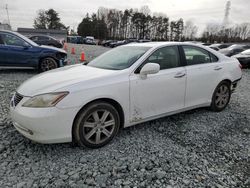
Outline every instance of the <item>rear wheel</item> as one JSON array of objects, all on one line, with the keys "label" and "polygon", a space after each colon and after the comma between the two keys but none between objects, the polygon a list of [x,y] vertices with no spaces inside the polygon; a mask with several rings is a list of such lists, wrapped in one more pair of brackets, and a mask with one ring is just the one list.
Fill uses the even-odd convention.
[{"label": "rear wheel", "polygon": [[226,108],[230,100],[231,94],[231,86],[229,82],[223,81],[216,87],[216,88],[213,95],[211,105],[211,110],[216,111],[221,111]]},{"label": "rear wheel", "polygon": [[52,58],[47,57],[47,58],[42,59],[40,63],[39,71],[42,72],[43,72],[57,68],[58,68],[58,65],[56,61]]},{"label": "rear wheel", "polygon": [[76,119],[75,124],[73,128],[73,135],[76,142],[81,146],[85,146],[91,148],[98,148],[103,146],[110,142],[118,132],[120,125],[120,119],[118,111],[110,104],[105,102],[95,102],[86,107],[86,108],[79,113]]}]

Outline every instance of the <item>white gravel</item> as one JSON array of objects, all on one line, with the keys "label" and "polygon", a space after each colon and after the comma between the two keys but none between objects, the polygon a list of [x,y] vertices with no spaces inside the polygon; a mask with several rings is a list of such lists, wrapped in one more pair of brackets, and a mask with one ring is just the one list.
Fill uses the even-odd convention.
[{"label": "white gravel", "polygon": [[[223,112],[217,113],[211,112],[206,109],[199,109],[152,121],[122,130],[110,144],[100,149],[92,150],[75,147],[70,144],[63,144],[45,145],[33,143],[21,135],[13,128],[8,114],[10,97],[17,87],[25,80],[33,76],[37,72],[24,70],[16,71],[0,70],[0,162],[0,187],[116,187],[231,187],[250,187],[250,86],[250,70],[244,70],[242,79],[236,93],[232,97],[230,104]],[[98,49],[94,52],[98,54]]]}]

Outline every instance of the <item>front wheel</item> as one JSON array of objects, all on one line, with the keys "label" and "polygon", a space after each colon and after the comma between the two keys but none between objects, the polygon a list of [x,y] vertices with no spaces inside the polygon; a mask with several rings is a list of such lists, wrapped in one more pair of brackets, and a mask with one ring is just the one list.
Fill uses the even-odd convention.
[{"label": "front wheel", "polygon": [[74,140],[81,146],[85,146],[91,148],[98,148],[103,146],[110,142],[118,132],[120,125],[120,119],[118,111],[110,104],[105,102],[96,102],[89,105],[83,110],[78,114],[73,128],[73,132]]},{"label": "front wheel", "polygon": [[213,95],[211,105],[210,107],[212,111],[214,111],[218,112],[223,110],[224,109],[225,109],[229,102],[231,97],[231,86],[229,82],[223,81],[216,87],[216,88]]},{"label": "front wheel", "polygon": [[56,61],[52,58],[47,57],[47,58],[42,59],[40,63],[39,71],[42,72],[43,72],[57,68],[58,68],[58,65]]}]

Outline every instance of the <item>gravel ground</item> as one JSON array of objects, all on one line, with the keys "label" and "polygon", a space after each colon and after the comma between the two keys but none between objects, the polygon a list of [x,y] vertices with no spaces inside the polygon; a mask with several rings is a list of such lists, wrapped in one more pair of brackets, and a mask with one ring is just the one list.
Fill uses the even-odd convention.
[{"label": "gravel ground", "polygon": [[0,71],[0,162],[0,187],[116,187],[230,187],[250,187],[250,88],[250,70],[244,70],[243,77],[236,92],[232,97],[230,105],[222,112],[218,113],[211,112],[206,109],[198,109],[145,123],[122,130],[110,144],[100,149],[85,149],[68,144],[43,145],[34,143],[23,137],[13,128],[8,114],[10,97],[17,87],[25,80],[37,73],[33,71]]}]

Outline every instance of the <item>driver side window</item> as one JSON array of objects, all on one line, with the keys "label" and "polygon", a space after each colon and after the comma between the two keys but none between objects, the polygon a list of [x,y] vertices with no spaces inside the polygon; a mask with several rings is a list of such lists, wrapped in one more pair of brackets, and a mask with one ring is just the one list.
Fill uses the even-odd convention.
[{"label": "driver side window", "polygon": [[146,63],[156,63],[160,65],[160,70],[161,70],[178,67],[180,66],[180,60],[179,56],[178,47],[176,46],[167,46],[169,47],[164,47],[159,49],[154,52],[153,53],[146,61]]},{"label": "driver side window", "polygon": [[25,42],[17,37],[13,35],[7,34],[2,34],[2,39],[5,44],[5,45],[14,46],[18,46],[22,47],[25,46]]}]

